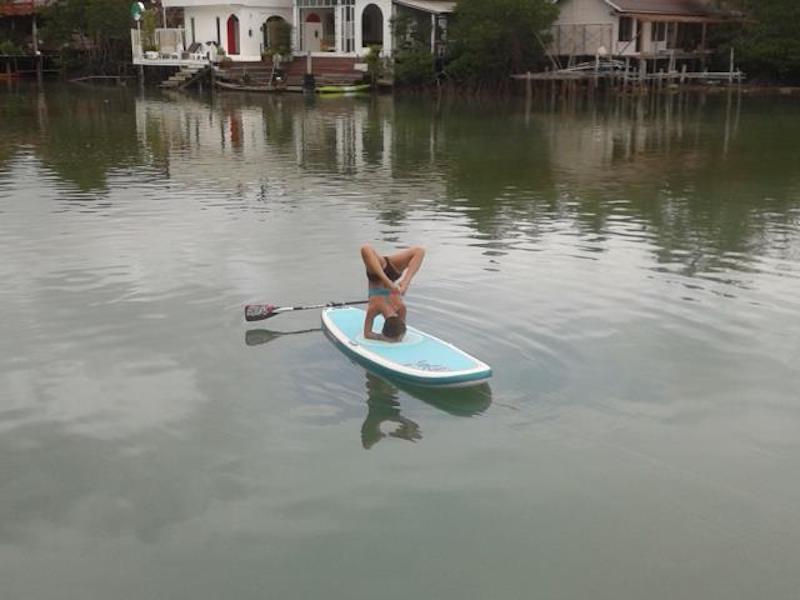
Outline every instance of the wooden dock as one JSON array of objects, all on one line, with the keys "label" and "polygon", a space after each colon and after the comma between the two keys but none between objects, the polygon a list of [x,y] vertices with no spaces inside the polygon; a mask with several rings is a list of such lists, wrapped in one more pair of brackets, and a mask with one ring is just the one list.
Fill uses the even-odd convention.
[{"label": "wooden dock", "polygon": [[[621,91],[641,91],[671,89],[683,86],[700,85],[741,84],[746,75],[734,67],[734,57],[732,49],[729,61],[729,69],[725,71],[689,70],[687,63],[683,62],[678,69],[675,57],[653,57],[644,56],[640,58],[602,57],[596,56],[594,60],[560,68],[557,62],[553,61],[553,68],[540,72],[530,72],[511,75],[513,80],[525,82],[527,92],[531,92],[534,82],[545,82],[551,85],[565,84],[572,88],[579,87],[583,83],[589,89],[600,87],[617,89]],[[666,59],[666,68],[656,69],[659,60],[664,61]]]}]

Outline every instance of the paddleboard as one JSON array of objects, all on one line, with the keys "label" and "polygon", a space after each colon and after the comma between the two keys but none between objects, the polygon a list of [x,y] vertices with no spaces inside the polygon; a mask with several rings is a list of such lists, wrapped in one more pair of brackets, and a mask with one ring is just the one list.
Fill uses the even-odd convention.
[{"label": "paddleboard", "polygon": [[[409,326],[402,342],[388,342],[363,338],[363,327],[366,314],[364,310],[352,307],[339,308],[327,308],[322,311],[322,325],[329,337],[346,353],[374,371],[405,381],[421,385],[438,386],[450,386],[469,385],[484,381],[491,376],[491,367],[449,343]],[[374,331],[380,331],[383,325],[383,316],[377,316],[374,322]]]}]

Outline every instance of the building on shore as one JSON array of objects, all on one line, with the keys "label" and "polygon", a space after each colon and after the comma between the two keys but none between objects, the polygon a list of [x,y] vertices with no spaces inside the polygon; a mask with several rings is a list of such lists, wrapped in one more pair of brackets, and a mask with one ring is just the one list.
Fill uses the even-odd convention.
[{"label": "building on shore", "polygon": [[17,77],[21,75],[35,74],[41,79],[43,61],[39,50],[38,27],[39,16],[49,2],[45,0],[0,0],[0,79],[8,79]]},{"label": "building on shore", "polygon": [[290,54],[294,57],[361,59],[367,55],[372,47],[378,47],[383,56],[389,56],[395,46],[392,28],[392,18],[398,11],[413,15],[416,22],[429,24],[432,52],[441,46],[446,30],[447,17],[453,10],[455,2],[446,0],[164,0],[163,7],[183,10],[183,25],[176,29],[156,29],[155,49],[145,50],[140,30],[132,30],[133,62],[138,65],[177,66],[214,60],[222,53],[234,62],[253,62],[278,49],[278,34],[282,27],[289,30]]},{"label": "building on shore", "polygon": [[714,50],[709,43],[709,28],[742,18],[740,14],[723,8],[713,0],[556,0],[561,11],[552,29],[552,42],[548,52],[560,63],[599,56],[647,60],[663,59],[705,61]]}]

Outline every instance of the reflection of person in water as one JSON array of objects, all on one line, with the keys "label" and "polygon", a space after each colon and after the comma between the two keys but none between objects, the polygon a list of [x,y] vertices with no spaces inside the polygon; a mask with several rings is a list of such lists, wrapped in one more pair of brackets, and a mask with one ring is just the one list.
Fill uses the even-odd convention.
[{"label": "reflection of person in water", "polygon": [[[422,438],[418,425],[400,414],[397,388],[390,383],[371,373],[366,372],[366,383],[368,412],[361,429],[361,437],[363,448],[369,449],[382,439],[388,437],[392,437],[414,441]],[[386,423],[394,424],[392,430],[385,433],[382,427]]]}]

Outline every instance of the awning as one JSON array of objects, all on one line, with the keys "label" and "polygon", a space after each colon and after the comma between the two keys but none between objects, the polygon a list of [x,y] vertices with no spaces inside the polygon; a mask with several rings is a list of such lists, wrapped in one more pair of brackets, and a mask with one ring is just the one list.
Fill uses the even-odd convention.
[{"label": "awning", "polygon": [[429,13],[436,14],[448,14],[453,13],[456,3],[455,1],[441,0],[394,0],[394,3],[403,6]]},{"label": "awning", "polygon": [[730,20],[741,17],[740,13],[725,10],[714,6],[702,0],[605,0],[605,2],[619,13],[641,19],[656,21],[711,22]]}]

